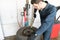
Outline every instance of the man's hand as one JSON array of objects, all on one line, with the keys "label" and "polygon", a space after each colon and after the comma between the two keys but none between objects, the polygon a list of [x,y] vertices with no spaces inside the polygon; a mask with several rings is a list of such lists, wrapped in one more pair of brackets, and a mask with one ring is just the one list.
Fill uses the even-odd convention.
[{"label": "man's hand", "polygon": [[35,40],[37,36],[36,37],[34,33],[33,35],[28,38],[28,40]]}]

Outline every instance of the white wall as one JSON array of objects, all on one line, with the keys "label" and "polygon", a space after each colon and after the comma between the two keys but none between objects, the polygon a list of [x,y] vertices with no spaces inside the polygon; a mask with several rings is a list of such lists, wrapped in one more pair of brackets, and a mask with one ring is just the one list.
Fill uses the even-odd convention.
[{"label": "white wall", "polygon": [[4,31],[4,36],[8,36],[15,35],[17,31],[19,28],[17,22],[17,11],[16,0],[0,0],[0,13],[2,18],[2,22]]},{"label": "white wall", "polygon": [[4,39],[3,30],[2,29],[1,20],[0,22],[0,40]]},{"label": "white wall", "polygon": [[57,6],[59,6],[60,4],[60,0],[46,0],[51,4]]}]

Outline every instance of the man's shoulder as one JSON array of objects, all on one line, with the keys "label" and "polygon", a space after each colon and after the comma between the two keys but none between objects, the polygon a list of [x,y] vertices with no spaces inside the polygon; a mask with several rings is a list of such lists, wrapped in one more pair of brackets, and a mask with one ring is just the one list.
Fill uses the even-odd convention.
[{"label": "man's shoulder", "polygon": [[55,6],[51,4],[47,1],[43,1],[46,3],[47,3],[48,8],[57,8]]},{"label": "man's shoulder", "polygon": [[57,8],[53,5],[48,3],[47,6],[48,4],[48,8],[46,9],[51,10],[57,10]]}]

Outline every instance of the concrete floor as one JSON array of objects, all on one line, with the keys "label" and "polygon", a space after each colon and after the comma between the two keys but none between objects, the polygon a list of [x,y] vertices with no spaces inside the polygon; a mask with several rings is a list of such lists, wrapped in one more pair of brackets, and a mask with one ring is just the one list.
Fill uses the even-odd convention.
[{"label": "concrete floor", "polygon": [[[5,39],[3,40],[16,40],[16,36],[14,35],[15,36],[5,37]],[[60,40],[60,32],[59,35],[57,39],[57,40]],[[56,40],[56,39],[52,39],[55,40]]]},{"label": "concrete floor", "polygon": [[3,40],[16,40],[16,36],[14,35],[15,36],[5,37],[5,39]]},{"label": "concrete floor", "polygon": [[60,31],[59,33],[58,40],[60,40]]}]

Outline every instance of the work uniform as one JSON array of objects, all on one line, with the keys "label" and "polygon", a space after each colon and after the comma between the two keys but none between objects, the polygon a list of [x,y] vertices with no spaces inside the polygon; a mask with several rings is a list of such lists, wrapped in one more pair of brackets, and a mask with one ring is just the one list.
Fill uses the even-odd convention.
[{"label": "work uniform", "polygon": [[56,15],[56,11],[57,11],[56,7],[48,3],[47,3],[46,7],[42,10],[39,10],[39,12],[41,20],[41,24],[40,28],[36,31],[36,34],[39,36],[43,34],[43,39],[46,40],[50,40],[50,35],[52,28],[53,23],[54,25],[54,18]]}]

